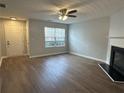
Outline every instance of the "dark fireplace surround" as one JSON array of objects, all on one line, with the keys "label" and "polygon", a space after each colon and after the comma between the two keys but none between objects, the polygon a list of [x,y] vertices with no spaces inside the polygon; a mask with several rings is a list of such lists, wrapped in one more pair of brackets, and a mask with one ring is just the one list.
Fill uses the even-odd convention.
[{"label": "dark fireplace surround", "polygon": [[112,46],[111,49],[110,64],[110,65],[103,63],[99,64],[99,65],[101,68],[109,77],[113,82],[122,83],[124,83],[124,48],[123,48]]}]

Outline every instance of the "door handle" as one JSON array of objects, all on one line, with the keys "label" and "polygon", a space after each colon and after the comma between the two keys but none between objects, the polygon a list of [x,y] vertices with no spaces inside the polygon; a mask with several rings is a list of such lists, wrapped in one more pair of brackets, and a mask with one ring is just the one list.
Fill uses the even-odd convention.
[{"label": "door handle", "polygon": [[10,41],[7,41],[7,46],[9,46],[10,45]]}]

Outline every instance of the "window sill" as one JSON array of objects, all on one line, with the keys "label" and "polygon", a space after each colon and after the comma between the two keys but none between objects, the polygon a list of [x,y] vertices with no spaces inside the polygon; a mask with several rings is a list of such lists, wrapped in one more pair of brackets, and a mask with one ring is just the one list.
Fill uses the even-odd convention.
[{"label": "window sill", "polygon": [[65,46],[57,46],[53,47],[45,47],[46,49],[51,48],[65,48]]}]

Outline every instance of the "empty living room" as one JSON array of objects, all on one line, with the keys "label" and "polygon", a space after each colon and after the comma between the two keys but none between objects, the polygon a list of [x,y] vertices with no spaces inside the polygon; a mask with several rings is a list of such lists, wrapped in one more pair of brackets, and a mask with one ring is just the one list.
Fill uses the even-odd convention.
[{"label": "empty living room", "polygon": [[0,0],[0,93],[124,93],[124,0]]}]

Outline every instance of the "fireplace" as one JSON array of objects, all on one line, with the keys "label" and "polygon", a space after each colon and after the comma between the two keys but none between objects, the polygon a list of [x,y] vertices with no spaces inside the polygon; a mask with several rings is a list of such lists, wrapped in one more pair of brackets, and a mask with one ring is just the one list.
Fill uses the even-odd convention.
[{"label": "fireplace", "polygon": [[124,48],[122,48],[113,46],[112,45],[111,50],[110,65],[103,63],[99,64],[99,65],[102,69],[110,78],[113,82],[124,83]]}]

